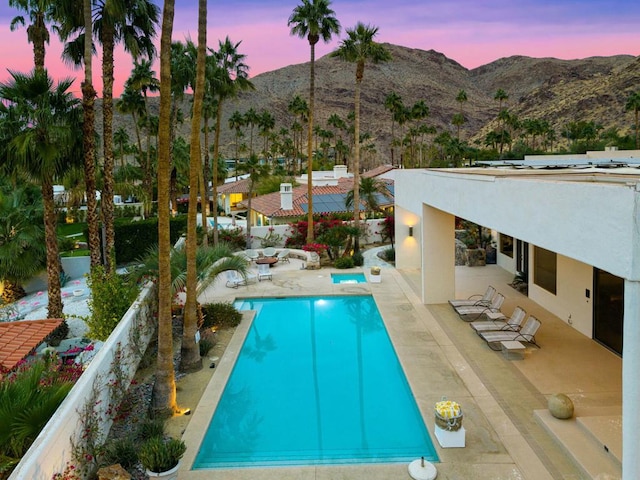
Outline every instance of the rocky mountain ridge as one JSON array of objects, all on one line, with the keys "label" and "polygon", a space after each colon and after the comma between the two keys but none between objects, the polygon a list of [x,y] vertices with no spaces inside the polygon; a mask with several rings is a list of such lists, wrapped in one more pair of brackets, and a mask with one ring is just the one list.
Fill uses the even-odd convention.
[{"label": "rocky mountain ridge", "polygon": [[[568,60],[514,56],[500,59],[486,65],[470,70],[434,50],[425,51],[384,43],[392,56],[391,62],[376,65],[367,64],[362,85],[361,108],[361,131],[369,133],[375,146],[380,164],[389,162],[391,134],[391,114],[384,107],[385,97],[392,92],[399,94],[406,107],[423,99],[431,112],[425,123],[436,128],[438,132],[448,131],[455,135],[456,128],[451,123],[453,115],[461,109],[467,120],[461,129],[461,139],[472,143],[475,139],[482,145],[485,134],[494,127],[499,105],[494,98],[497,89],[502,89],[510,96],[503,106],[521,118],[545,119],[556,129],[557,137],[567,122],[582,120],[599,122],[605,128],[616,127],[622,135],[633,130],[633,113],[624,111],[624,105],[629,94],[640,89],[640,57],[625,55]],[[224,155],[233,156],[233,135],[228,126],[228,119],[234,111],[244,113],[251,108],[259,112],[264,109],[274,115],[276,123],[275,131],[290,127],[294,119],[287,107],[296,94],[308,100],[309,62],[285,67],[253,77],[254,91],[241,93],[238,99],[225,102],[221,136],[221,148]],[[314,124],[326,129],[329,116],[336,113],[344,120],[353,109],[355,76],[355,66],[327,55],[316,60],[316,108]],[[115,121],[116,127],[124,123],[134,133],[131,119],[117,114]],[[459,90],[465,90],[468,100],[461,105],[455,100]],[[188,136],[189,121],[181,126],[180,135]],[[190,111],[188,97],[182,107],[186,115]],[[157,112],[157,98],[151,98],[152,111]]]}]

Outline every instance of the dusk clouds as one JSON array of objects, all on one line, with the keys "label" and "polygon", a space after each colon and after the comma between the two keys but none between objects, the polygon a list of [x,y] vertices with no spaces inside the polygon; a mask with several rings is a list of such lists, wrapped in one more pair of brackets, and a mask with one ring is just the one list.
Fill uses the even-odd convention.
[{"label": "dusk clouds", "polygon": [[[640,55],[640,2],[628,0],[457,0],[410,1],[406,0],[335,0],[331,5],[344,30],[360,21],[379,27],[378,41],[426,50],[435,49],[468,68],[474,68],[506,56],[521,55],[569,59],[620,54]],[[208,25],[208,45],[213,48],[228,35],[233,42],[242,41],[240,52],[246,54],[251,76],[293,64],[308,61],[309,47],[306,40],[290,36],[287,21],[292,10],[298,4],[298,0],[218,0],[209,2]],[[11,33],[9,26],[11,19],[20,13],[3,2],[0,8],[0,80],[8,78],[7,70],[28,71],[33,67],[32,46],[27,43],[25,27]],[[197,1],[176,0],[174,39],[183,41],[186,37],[197,38]],[[52,42],[47,51],[47,67],[55,78],[79,74],[64,65],[60,58],[61,47],[52,34]],[[120,93],[124,80],[130,73],[132,62],[121,50],[117,55],[116,74],[116,95]],[[317,59],[338,46],[339,37],[328,44],[319,43],[316,48]],[[98,62],[94,61],[95,83],[100,93]]]}]

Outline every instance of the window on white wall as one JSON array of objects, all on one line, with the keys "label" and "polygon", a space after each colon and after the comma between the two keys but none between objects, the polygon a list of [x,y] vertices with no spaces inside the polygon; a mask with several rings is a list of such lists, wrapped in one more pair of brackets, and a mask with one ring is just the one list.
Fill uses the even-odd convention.
[{"label": "window on white wall", "polygon": [[500,233],[500,249],[501,253],[513,259],[513,237]]},{"label": "window on white wall", "polygon": [[534,283],[542,288],[556,295],[557,279],[557,257],[556,253],[536,246],[534,248]]}]

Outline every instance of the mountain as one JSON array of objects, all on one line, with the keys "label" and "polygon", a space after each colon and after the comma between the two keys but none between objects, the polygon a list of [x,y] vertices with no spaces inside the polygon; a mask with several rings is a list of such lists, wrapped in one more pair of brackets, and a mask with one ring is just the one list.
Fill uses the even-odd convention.
[{"label": "mountain", "polygon": [[[633,114],[624,110],[625,100],[631,92],[640,89],[640,57],[621,55],[570,60],[516,56],[501,59],[471,70],[433,50],[425,51],[384,43],[393,60],[382,64],[367,64],[362,85],[361,104],[361,132],[370,134],[378,155],[378,163],[388,163],[391,137],[391,115],[384,107],[385,97],[392,92],[399,94],[405,106],[410,106],[423,99],[431,112],[425,123],[436,127],[439,133],[448,129],[454,136],[456,129],[451,123],[452,116],[461,109],[456,97],[460,90],[466,90],[468,101],[461,106],[467,121],[461,128],[461,138],[470,142],[481,139],[494,126],[499,107],[494,95],[501,88],[510,96],[503,106],[522,119],[526,118],[547,120],[556,129],[557,137],[567,121],[594,120],[605,128],[617,127],[622,135],[633,129]],[[254,91],[241,93],[238,99],[225,103],[221,144],[223,154],[233,156],[233,136],[228,128],[228,118],[236,110],[243,114],[251,107],[258,112],[266,108],[276,119],[275,131],[291,125],[293,117],[286,108],[296,94],[308,100],[309,62],[282,68],[253,77]],[[355,65],[326,55],[316,61],[316,108],[314,124],[329,130],[326,121],[334,113],[345,119],[353,109]],[[117,115],[115,128],[123,122],[128,123],[133,137],[131,119]],[[188,136],[189,121],[181,125],[181,135]],[[152,98],[152,110],[157,112],[157,98]],[[189,113],[189,101],[185,101],[182,112]],[[254,132],[254,144],[260,141]]]}]

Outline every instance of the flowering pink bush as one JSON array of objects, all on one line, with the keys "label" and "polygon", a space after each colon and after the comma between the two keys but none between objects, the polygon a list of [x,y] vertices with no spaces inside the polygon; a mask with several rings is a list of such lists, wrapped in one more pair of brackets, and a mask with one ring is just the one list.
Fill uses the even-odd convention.
[{"label": "flowering pink bush", "polygon": [[328,245],[315,243],[313,244],[309,244],[303,245],[302,250],[310,252],[314,252],[320,255],[322,253],[328,249]]}]

